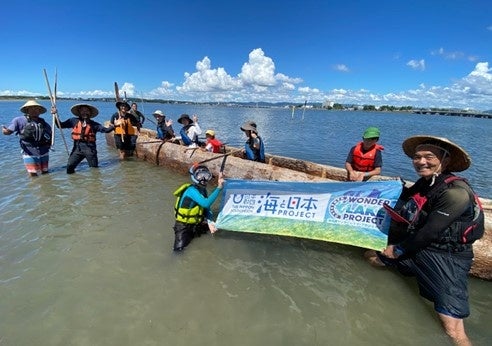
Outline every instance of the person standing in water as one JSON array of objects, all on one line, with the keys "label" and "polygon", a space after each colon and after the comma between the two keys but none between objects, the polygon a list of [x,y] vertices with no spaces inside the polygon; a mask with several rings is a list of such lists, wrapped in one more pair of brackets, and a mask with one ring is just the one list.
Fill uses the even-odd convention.
[{"label": "person standing in water", "polygon": [[22,151],[22,155],[25,167],[30,176],[35,177],[40,173],[44,174],[48,173],[49,159],[49,152],[51,144],[51,140],[53,135],[51,126],[39,115],[46,113],[47,109],[34,100],[29,100],[19,109],[24,115],[13,118],[8,127],[2,126],[2,133],[5,135],[10,135],[14,133],[19,136],[20,146]]}]

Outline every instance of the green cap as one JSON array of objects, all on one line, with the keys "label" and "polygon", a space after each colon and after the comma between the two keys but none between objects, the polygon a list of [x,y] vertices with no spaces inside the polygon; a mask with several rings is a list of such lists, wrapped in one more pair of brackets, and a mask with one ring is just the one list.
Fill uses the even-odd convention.
[{"label": "green cap", "polygon": [[380,136],[380,132],[378,128],[374,127],[370,127],[366,129],[363,135],[363,139],[374,138],[379,138]]}]

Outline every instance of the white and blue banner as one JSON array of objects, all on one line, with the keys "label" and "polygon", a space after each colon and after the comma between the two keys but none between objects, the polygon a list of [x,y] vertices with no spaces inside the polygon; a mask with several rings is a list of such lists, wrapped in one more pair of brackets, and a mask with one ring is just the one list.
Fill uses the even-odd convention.
[{"label": "white and blue banner", "polygon": [[382,250],[386,245],[390,219],[383,208],[384,203],[394,206],[402,190],[402,182],[397,180],[369,182],[286,182],[236,180],[226,180],[224,187],[220,211],[216,223],[217,227],[224,230],[289,236],[341,243],[371,249]]}]

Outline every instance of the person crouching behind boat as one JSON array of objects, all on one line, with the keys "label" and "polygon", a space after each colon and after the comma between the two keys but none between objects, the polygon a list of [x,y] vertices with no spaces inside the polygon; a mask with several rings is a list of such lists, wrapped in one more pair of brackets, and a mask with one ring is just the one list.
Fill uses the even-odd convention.
[{"label": "person crouching behind boat", "polygon": [[261,162],[265,162],[264,144],[262,138],[258,134],[256,123],[252,121],[248,121],[242,125],[241,129],[245,134],[247,138],[244,149],[245,158],[249,160]]},{"label": "person crouching behind boat", "polygon": [[[99,123],[91,120],[99,114],[98,108],[88,104],[77,104],[71,107],[72,114],[76,116],[60,123],[60,128],[71,128],[72,130],[71,136],[73,141],[73,147],[68,159],[67,168],[67,174],[71,174],[75,173],[75,168],[85,159],[87,160],[89,167],[98,168],[98,160],[96,144],[96,132],[108,133],[114,130],[114,126],[105,127]],[[55,117],[57,113],[56,107],[52,107],[51,112]]]},{"label": "person crouching behind boat", "polygon": [[178,120],[178,123],[184,125],[180,131],[181,140],[183,144],[191,148],[199,147],[202,143],[199,142],[198,136],[202,134],[202,131],[198,123],[198,119],[197,115],[193,115],[193,121],[188,114],[182,114]]},{"label": "person crouching behind boat", "polygon": [[215,137],[215,131],[214,131],[210,129],[205,132],[206,138],[205,146],[202,150],[215,153],[222,153],[224,150],[224,146],[222,142]]},{"label": "person crouching behind boat", "polygon": [[115,103],[118,111],[112,115],[110,122],[115,127],[114,134],[115,145],[120,152],[120,159],[124,159],[133,155],[136,146],[136,142],[140,128],[140,124],[133,114],[129,112],[131,107],[126,101],[120,101]]},{"label": "person crouching behind boat", "polygon": [[157,139],[161,139],[165,142],[175,142],[175,133],[172,126],[173,122],[171,119],[167,120],[166,119],[165,115],[161,110],[157,110],[153,112],[153,115],[157,122],[156,133],[157,131]]},{"label": "person crouching behind boat", "polygon": [[52,136],[52,128],[40,115],[45,113],[47,109],[34,100],[29,100],[19,109],[24,115],[13,118],[8,127],[2,126],[2,133],[5,135],[10,135],[13,133],[19,135],[21,151],[25,167],[30,176],[35,177],[39,173],[44,174],[48,173],[49,157],[49,153]]},{"label": "person crouching behind boat", "polygon": [[202,234],[206,233],[207,229],[213,234],[217,230],[214,222],[212,221],[213,215],[210,209],[212,204],[216,201],[223,186],[224,182],[222,173],[219,173],[218,180],[218,185],[208,197],[207,184],[213,177],[211,173],[207,167],[202,165],[197,166],[192,166],[189,171],[192,180],[192,184],[187,183],[180,186],[174,193],[177,198],[175,204],[175,222],[174,229],[175,237],[173,250],[178,252],[183,250],[191,241],[194,237],[198,237]]},{"label": "person crouching behind boat", "polygon": [[362,139],[363,140],[352,147],[346,159],[345,166],[347,173],[347,181],[365,181],[376,175],[380,175],[382,166],[382,155],[381,151],[385,148],[377,143],[380,136],[380,132],[378,128],[374,127],[370,127],[365,130]]}]

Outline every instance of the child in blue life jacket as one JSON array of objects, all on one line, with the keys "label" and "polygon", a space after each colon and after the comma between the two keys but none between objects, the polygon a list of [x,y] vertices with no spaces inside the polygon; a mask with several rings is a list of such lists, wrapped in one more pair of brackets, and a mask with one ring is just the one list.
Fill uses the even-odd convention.
[{"label": "child in blue life jacket", "polygon": [[206,188],[208,182],[213,178],[212,174],[206,166],[200,165],[190,167],[189,171],[193,184],[187,183],[180,186],[174,193],[177,198],[175,204],[175,217],[176,219],[174,227],[175,238],[173,251],[182,251],[190,243],[192,239],[206,233],[207,229],[213,234],[217,229],[214,222],[212,221],[213,215],[210,209],[211,205],[216,201],[223,186],[224,180],[221,172],[219,173],[217,189],[216,187],[209,197]]}]

